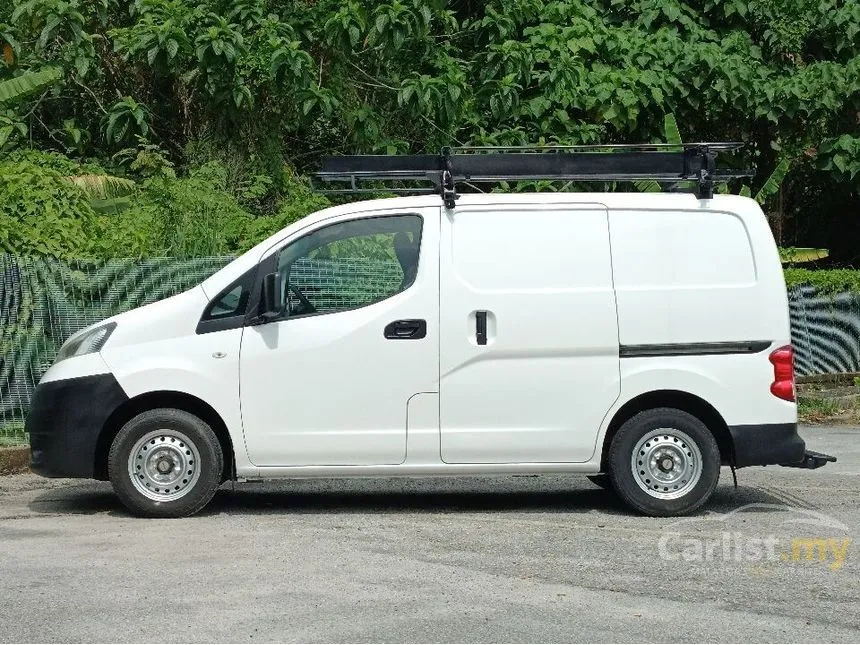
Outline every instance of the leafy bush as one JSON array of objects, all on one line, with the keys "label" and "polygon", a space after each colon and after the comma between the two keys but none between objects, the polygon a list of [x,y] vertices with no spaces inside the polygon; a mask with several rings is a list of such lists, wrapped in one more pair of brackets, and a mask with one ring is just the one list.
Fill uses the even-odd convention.
[{"label": "leafy bush", "polygon": [[[17,151],[0,161],[0,251],[20,255],[43,255],[66,259],[129,257],[136,258],[162,256],[193,257],[239,254],[282,228],[308,214],[331,204],[327,199],[311,191],[307,183],[284,169],[279,179],[282,195],[278,209],[271,215],[254,217],[241,203],[239,197],[228,190],[229,170],[220,161],[211,161],[191,170],[188,177],[177,178],[169,164],[139,163],[143,155],[146,160],[161,158],[145,145],[141,150],[131,149],[129,164],[146,177],[133,195],[122,198],[128,203],[124,211],[94,210],[92,197],[105,197],[99,191],[83,190],[95,182],[103,188],[110,183],[132,184],[129,180],[106,175],[102,166],[72,160],[62,154],[33,151]],[[246,195],[266,180],[242,186]]]},{"label": "leafy bush", "polygon": [[232,252],[239,246],[242,233],[252,216],[241,208],[234,198],[207,180],[192,177],[183,179],[163,178],[151,180],[146,187],[144,199],[148,202],[143,208],[151,211],[152,241],[155,253],[176,257],[192,257],[222,255]]},{"label": "leafy bush", "polygon": [[816,270],[796,268],[786,268],[784,272],[786,283],[789,288],[806,285],[815,287],[820,295],[833,295],[846,292],[860,294],[860,271],[852,269],[834,269]]},{"label": "leafy bush", "polygon": [[237,251],[245,251],[283,228],[316,211],[331,206],[331,202],[324,196],[313,192],[306,182],[285,171],[283,179],[285,193],[281,200],[281,206],[275,214],[256,218],[248,222]]},{"label": "leafy bush", "polygon": [[0,250],[21,255],[46,255],[63,258],[89,257],[94,253],[99,231],[99,221],[83,191],[66,179],[64,175],[52,168],[27,159],[10,159],[4,161],[0,160]]}]

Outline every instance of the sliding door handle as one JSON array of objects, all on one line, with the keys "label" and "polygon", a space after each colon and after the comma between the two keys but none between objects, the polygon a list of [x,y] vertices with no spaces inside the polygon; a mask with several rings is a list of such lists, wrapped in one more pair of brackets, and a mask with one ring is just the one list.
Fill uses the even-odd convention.
[{"label": "sliding door handle", "polygon": [[418,319],[409,319],[405,320],[400,320],[389,323],[384,330],[384,337],[387,339],[410,339],[414,340],[426,337],[427,329],[426,321]]},{"label": "sliding door handle", "polygon": [[476,339],[477,345],[487,345],[487,311],[476,311]]}]

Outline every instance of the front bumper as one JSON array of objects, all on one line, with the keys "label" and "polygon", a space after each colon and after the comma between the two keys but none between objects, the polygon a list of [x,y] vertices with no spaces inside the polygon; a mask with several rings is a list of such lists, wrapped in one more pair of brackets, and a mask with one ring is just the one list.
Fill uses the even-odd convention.
[{"label": "front bumper", "polygon": [[93,478],[95,472],[96,456],[99,437],[109,418],[128,398],[112,374],[100,374],[76,378],[46,382],[37,386],[31,401],[30,411],[26,423],[26,431],[30,434],[31,470],[45,477]]},{"label": "front bumper", "polygon": [[729,426],[729,430],[733,440],[734,457],[733,464],[736,468],[758,465],[779,465],[802,468],[818,468],[831,461],[836,461],[836,458],[812,451],[808,451],[802,438],[797,434],[797,423],[786,423],[782,424],[765,424]]}]

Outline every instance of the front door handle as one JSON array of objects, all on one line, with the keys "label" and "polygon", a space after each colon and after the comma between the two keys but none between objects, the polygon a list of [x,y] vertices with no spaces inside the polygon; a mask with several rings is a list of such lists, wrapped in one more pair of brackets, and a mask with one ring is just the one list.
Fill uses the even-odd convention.
[{"label": "front door handle", "polygon": [[426,337],[427,329],[426,321],[421,319],[407,319],[392,322],[387,325],[384,330],[384,337],[387,339],[405,339],[414,340]]}]

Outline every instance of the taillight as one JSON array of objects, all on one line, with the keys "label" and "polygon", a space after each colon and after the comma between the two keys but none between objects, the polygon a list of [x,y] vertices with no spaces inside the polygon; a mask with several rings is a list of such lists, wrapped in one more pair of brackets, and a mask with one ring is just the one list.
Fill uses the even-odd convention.
[{"label": "taillight", "polygon": [[774,350],[769,356],[769,360],[772,364],[774,369],[774,380],[770,387],[771,393],[777,397],[789,401],[795,401],[795,390],[793,360],[793,350],[791,346],[787,345]]}]

